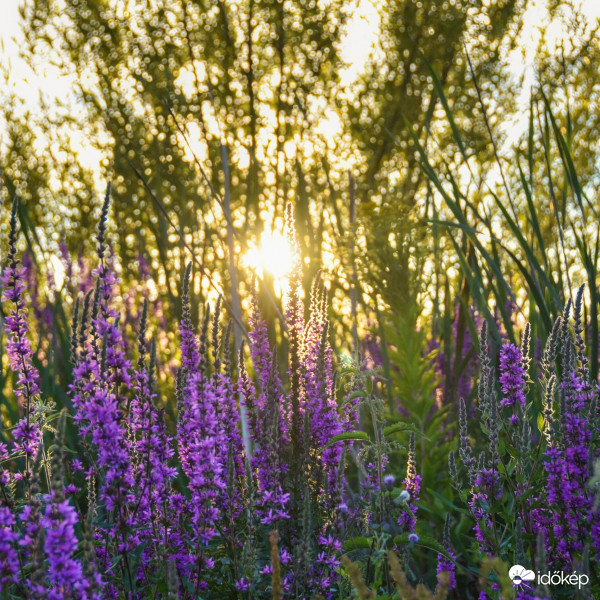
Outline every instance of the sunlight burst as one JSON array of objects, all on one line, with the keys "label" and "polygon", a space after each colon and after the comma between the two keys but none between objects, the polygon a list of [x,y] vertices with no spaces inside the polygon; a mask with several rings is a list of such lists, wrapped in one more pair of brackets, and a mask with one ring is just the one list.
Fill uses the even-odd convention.
[{"label": "sunlight burst", "polygon": [[246,267],[254,270],[259,277],[263,278],[266,271],[274,278],[276,283],[281,284],[283,279],[285,279],[291,270],[293,265],[293,254],[285,237],[278,231],[273,232],[266,230],[261,234],[261,241],[259,246],[250,249],[246,254],[243,261]]}]

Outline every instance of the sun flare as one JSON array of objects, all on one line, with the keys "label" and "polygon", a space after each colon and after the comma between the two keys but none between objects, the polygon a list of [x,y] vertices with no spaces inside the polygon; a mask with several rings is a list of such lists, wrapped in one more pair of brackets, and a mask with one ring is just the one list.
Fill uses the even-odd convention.
[{"label": "sun flare", "polygon": [[246,267],[254,270],[259,277],[263,278],[265,273],[269,273],[279,283],[286,278],[293,266],[293,254],[286,239],[280,232],[265,230],[261,236],[260,244],[250,249],[246,254],[243,261]]}]

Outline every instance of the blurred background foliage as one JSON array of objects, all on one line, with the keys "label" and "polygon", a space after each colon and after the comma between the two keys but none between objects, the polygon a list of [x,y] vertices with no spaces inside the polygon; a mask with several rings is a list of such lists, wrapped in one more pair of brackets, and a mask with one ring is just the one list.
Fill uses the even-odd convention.
[{"label": "blurred background foliage", "polygon": [[[523,38],[526,1],[393,1],[379,4],[369,12],[372,50],[358,70],[345,59],[344,45],[371,41],[356,35],[348,41],[349,24],[367,3],[333,1],[285,2],[255,0],[210,2],[71,0],[30,0],[23,5],[23,57],[35,71],[52,65],[52,73],[70,84],[52,105],[42,102],[36,114],[18,109],[19,98],[5,93],[2,160],[5,205],[16,190],[25,201],[33,223],[47,233],[49,251],[56,253],[60,239],[74,255],[89,246],[100,181],[112,178],[120,237],[116,244],[126,280],[138,277],[140,254],[145,253],[154,283],[167,300],[167,312],[176,311],[177,281],[183,261],[181,239],[167,223],[131,166],[137,168],[200,260],[229,296],[233,282],[245,297],[250,279],[243,258],[249,247],[259,243],[262,230],[280,228],[285,200],[295,201],[304,254],[308,258],[307,287],[318,267],[330,268],[333,290],[350,287],[352,266],[356,266],[359,303],[367,310],[376,302],[399,313],[425,294],[441,302],[449,261],[458,265],[445,231],[433,237],[427,221],[448,210],[421,167],[412,136],[418,137],[434,167],[469,182],[465,194],[476,210],[490,203],[489,184],[494,190],[500,182],[489,137],[492,132],[512,185],[521,184],[514,154],[526,161],[523,96],[532,88],[536,100],[542,85],[569,142],[583,188],[596,178],[592,142],[597,126],[596,26],[578,10],[578,3],[537,2],[533,11],[549,21],[536,43]],[[537,181],[536,201],[549,195],[547,166],[542,158],[544,127],[534,110],[532,180]],[[510,66],[519,52],[535,54],[521,83]],[[235,275],[228,264],[227,211],[234,231]],[[553,235],[555,214],[540,214],[540,230],[547,240]],[[433,78],[437,77],[456,127],[450,127]],[[356,220],[351,223],[349,170],[355,182]],[[561,171],[559,153],[550,152],[550,171]],[[462,286],[460,275],[449,278],[451,294]],[[208,281],[196,284],[204,297],[208,294]],[[429,281],[417,289],[423,269]],[[470,174],[465,167],[461,150],[468,154]],[[519,212],[525,208],[522,198],[514,199]],[[560,43],[547,40],[561,30]],[[513,118],[522,126],[506,127]]]}]

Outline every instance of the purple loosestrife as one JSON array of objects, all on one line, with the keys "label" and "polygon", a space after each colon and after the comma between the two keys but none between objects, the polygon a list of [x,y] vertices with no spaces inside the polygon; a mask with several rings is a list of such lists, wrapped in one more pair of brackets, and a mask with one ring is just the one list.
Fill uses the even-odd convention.
[{"label": "purple loosestrife", "polygon": [[288,203],[286,207],[285,232],[288,246],[292,254],[292,263],[288,278],[284,302],[286,323],[288,328],[289,348],[289,363],[288,372],[290,384],[289,399],[289,419],[291,450],[290,464],[291,486],[291,511],[294,518],[299,518],[301,503],[301,473],[305,456],[302,446],[303,434],[303,416],[301,410],[304,401],[301,377],[301,362],[303,353],[304,307],[301,300],[302,282],[302,272],[300,256],[292,205]]},{"label": "purple loosestrife", "polygon": [[[19,542],[21,561],[23,565],[27,564],[29,568],[29,575],[26,582],[27,587],[35,592],[32,598],[43,598],[47,591],[47,577],[46,556],[44,549],[45,530],[41,522],[43,514],[43,497],[40,491],[40,483],[39,470],[41,463],[41,454],[38,455],[32,469],[31,485],[29,491],[29,500],[24,506],[19,516],[21,538]],[[52,461],[56,462],[57,457],[52,454]],[[60,467],[58,472],[59,478],[61,473]],[[54,480],[55,473],[53,470],[52,475]]]},{"label": "purple loosestrife", "polygon": [[287,510],[290,494],[284,491],[284,479],[289,470],[289,466],[285,460],[286,448],[289,443],[288,423],[286,422],[281,382],[277,368],[274,351],[270,348],[266,324],[260,314],[255,295],[251,320],[250,341],[250,353],[256,370],[258,390],[248,376],[243,365],[243,356],[240,362],[239,388],[241,400],[248,410],[250,435],[253,447],[250,463],[253,472],[257,474],[258,484],[258,517],[263,524],[273,525],[277,520],[290,518]]},{"label": "purple loosestrife", "polygon": [[266,390],[271,373],[272,352],[269,344],[267,324],[262,317],[258,304],[258,295],[254,287],[252,298],[252,307],[249,325],[250,354],[258,380],[259,388],[262,393],[260,399],[262,403],[261,409],[264,405],[264,390]]},{"label": "purple loosestrife", "polygon": [[421,476],[417,474],[416,465],[416,448],[415,434],[411,432],[409,447],[406,476],[403,482],[406,490],[410,495],[406,503],[407,507],[403,512],[398,519],[398,523],[403,533],[413,533],[416,525],[416,514],[417,508],[416,504],[419,500],[420,494],[420,490]]},{"label": "purple loosestrife", "polygon": [[182,368],[184,374],[196,372],[200,365],[200,351],[199,342],[195,333],[192,321],[189,290],[192,264],[188,262],[184,275],[182,290],[182,319],[179,325],[180,337]]},{"label": "purple loosestrife", "polygon": [[503,406],[512,406],[519,405],[524,409],[526,400],[524,391],[525,385],[526,372],[523,366],[523,358],[520,349],[513,344],[504,344],[500,351],[500,374],[499,381],[502,389],[503,397],[499,403]]},{"label": "purple loosestrife", "polygon": [[20,541],[20,545],[24,547],[28,553],[34,547],[40,533],[40,525],[41,503],[39,495],[35,498],[32,497],[30,502],[24,506],[19,518],[21,522],[22,539]]},{"label": "purple loosestrife", "polygon": [[200,580],[204,571],[212,569],[214,562],[210,557],[204,555],[203,550],[216,534],[221,516],[220,501],[226,491],[226,467],[223,463],[222,454],[226,446],[222,425],[218,421],[216,411],[217,395],[202,373],[196,372],[188,375],[184,393],[190,405],[184,420],[179,426],[181,431],[187,438],[187,454],[182,462],[183,469],[189,480],[188,487],[191,497],[189,504],[193,533],[192,541],[198,548],[195,552],[197,557],[198,572],[196,576],[199,589],[205,589],[206,582]]},{"label": "purple loosestrife", "polygon": [[439,586],[441,583],[440,575],[445,572],[449,574],[449,584],[448,589],[451,590],[456,587],[456,577],[455,568],[456,556],[450,548],[450,518],[448,513],[445,520],[443,540],[443,544],[447,554],[438,553],[436,571]]},{"label": "purple loosestrife", "polygon": [[480,551],[487,553],[491,553],[491,546],[488,540],[487,534],[488,530],[493,526],[489,516],[488,504],[489,498],[484,492],[474,491],[468,504],[472,515],[476,522],[474,527],[475,537],[479,543]]},{"label": "purple loosestrife", "polygon": [[[297,502],[294,498],[295,486],[299,483],[304,486],[303,494],[302,528],[298,541],[294,543],[294,570],[290,574],[293,585],[307,586],[307,590],[317,590],[327,598],[331,597],[331,585],[340,555],[341,543],[337,537],[341,519],[337,507],[342,500],[343,472],[340,468],[342,449],[340,444],[321,450],[332,438],[346,429],[338,413],[333,380],[333,354],[328,340],[329,328],[327,317],[327,293],[318,274],[311,289],[310,319],[304,326],[304,307],[300,297],[302,280],[299,249],[291,207],[288,204],[286,218],[286,237],[296,259],[289,275],[286,299],[286,314],[290,343],[290,451],[296,456],[294,438],[299,419],[302,423],[302,448],[296,464],[292,461],[291,508],[293,515]],[[307,566],[301,547],[309,548],[312,529],[310,505],[318,507],[329,516],[316,531],[321,531],[315,550],[317,561]],[[294,476],[294,469],[299,469],[297,482]]]},{"label": "purple loosestrife", "polygon": [[180,335],[181,357],[182,364],[177,383],[179,388],[178,399],[178,416],[177,431],[179,456],[182,466],[186,464],[189,451],[187,437],[184,425],[189,419],[189,415],[193,408],[188,395],[184,393],[184,389],[187,385],[187,380],[189,376],[197,371],[200,365],[200,358],[199,343],[193,328],[190,305],[189,289],[192,266],[190,262],[186,268],[182,288],[182,319],[179,326]]},{"label": "purple loosestrife", "polygon": [[[192,547],[186,568],[197,568],[192,575],[197,590],[207,589],[206,574],[211,571],[215,563],[207,551],[208,544],[219,533],[227,534],[229,527],[241,509],[237,482],[243,475],[243,446],[233,384],[227,374],[220,373],[220,357],[218,351],[218,305],[213,322],[213,337],[214,357],[212,378],[206,374],[209,366],[208,337],[209,310],[207,310],[200,339],[194,333],[191,318],[189,291],[191,268],[187,266],[182,289],[183,318],[180,324],[182,351],[182,369],[179,384],[180,396],[177,430],[180,459],[183,471],[190,481],[187,486],[191,496],[187,508],[190,514],[192,533],[187,545]],[[185,561],[179,560],[180,566],[185,566]]]},{"label": "purple loosestrife", "polygon": [[253,438],[258,430],[260,421],[256,403],[257,392],[255,386],[248,373],[245,366],[245,356],[244,347],[243,343],[238,356],[238,379],[236,383],[236,387],[240,404],[245,407],[248,416],[249,432],[251,441],[255,446],[257,441]]},{"label": "purple loosestrife", "polygon": [[498,499],[502,498],[503,493],[502,490],[502,485],[500,477],[496,469],[492,468],[484,468],[478,470],[475,480],[475,487],[477,488],[488,497],[494,497]]},{"label": "purple loosestrife", "polygon": [[72,557],[77,549],[78,543],[75,533],[75,526],[78,520],[75,510],[70,504],[68,500],[57,501],[53,493],[45,497],[47,504],[41,522],[45,532],[44,547],[48,562],[48,578],[52,587],[47,596],[48,600],[61,600],[70,598],[75,591],[79,591],[84,587],[83,570],[80,562]]},{"label": "purple loosestrife", "polygon": [[80,352],[75,352],[77,362],[74,368],[74,381],[70,389],[72,401],[76,410],[75,421],[79,424],[81,436],[90,435],[97,452],[96,469],[105,478],[100,493],[108,511],[114,511],[122,534],[126,538],[127,519],[124,508],[133,501],[133,486],[134,482],[130,457],[130,443],[126,436],[120,403],[124,400],[119,394],[121,384],[127,389],[131,380],[129,372],[131,367],[123,352],[122,336],[118,328],[118,316],[110,304],[116,279],[105,257],[106,250],[105,241],[106,221],[111,191],[109,185],[103,205],[97,238],[97,253],[101,263],[95,272],[97,279],[92,316],[91,337],[84,324],[79,337]]},{"label": "purple loosestrife", "polygon": [[219,517],[219,511],[217,507],[217,500],[225,489],[225,468],[221,461],[222,444],[224,440],[222,425],[218,422],[215,408],[218,398],[212,386],[208,384],[203,373],[197,371],[188,374],[184,392],[188,407],[179,424],[179,438],[186,438],[186,452],[181,457],[183,470],[190,479],[188,486],[192,495],[191,506],[196,539],[205,545],[216,534],[215,523]]},{"label": "purple loosestrife", "polygon": [[122,504],[133,500],[131,487],[134,483],[129,458],[128,443],[121,422],[120,412],[115,395],[105,388],[106,383],[100,373],[99,366],[96,361],[80,362],[74,370],[75,380],[73,387],[72,400],[76,411],[75,420],[80,426],[81,435],[91,434],[91,440],[97,449],[96,467],[104,476],[104,483],[102,487],[102,497],[106,503],[107,510],[113,510]]},{"label": "purple loosestrife", "polygon": [[[248,406],[248,411],[254,411],[256,417],[267,408],[267,402],[271,403],[270,409],[274,409],[276,404],[279,413],[279,425],[282,443],[289,441],[289,435],[288,416],[285,410],[285,404],[282,392],[283,388],[275,360],[276,356],[275,349],[271,347],[268,337],[267,325],[262,316],[259,308],[257,295],[254,291],[250,321],[249,348],[257,379],[257,388],[252,387],[256,399],[250,401],[253,407]],[[260,439],[266,439],[265,427],[270,427],[257,418],[253,429],[254,442],[258,443]]]},{"label": "purple loosestrife", "polygon": [[549,567],[571,568],[574,560],[582,551],[590,535],[588,523],[594,523],[599,517],[598,509],[594,507],[593,496],[587,485],[591,475],[590,470],[593,434],[591,425],[588,421],[586,407],[589,400],[589,384],[585,384],[575,372],[571,372],[561,384],[560,393],[563,399],[558,431],[555,442],[546,452],[547,499],[555,518],[546,524],[552,529],[547,550]]},{"label": "purple loosestrife", "polygon": [[[339,416],[333,379],[333,354],[328,342],[328,324],[326,316],[327,297],[318,278],[313,285],[309,321],[304,325],[304,307],[301,299],[301,278],[300,265],[298,259],[289,275],[285,298],[285,315],[289,340],[289,395],[285,397],[277,366],[275,352],[269,343],[267,326],[260,313],[255,293],[249,335],[249,347],[255,370],[256,382],[251,380],[244,366],[243,353],[240,353],[238,389],[242,403],[247,409],[252,452],[249,458],[251,472],[256,479],[255,515],[260,524],[281,531],[281,564],[289,565],[283,579],[283,588],[291,590],[299,597],[318,592],[328,599],[334,587],[341,543],[337,536],[339,513],[336,508],[342,503],[343,472],[340,466],[342,449],[334,446],[322,451],[323,446],[346,427]],[[298,250],[291,208],[287,207],[286,231],[288,241],[297,259]],[[268,565],[259,573],[269,575]],[[293,557],[288,548],[294,548]]]},{"label": "purple loosestrife", "polygon": [[4,506],[0,506],[0,592],[9,588],[11,584],[18,581],[19,565],[19,559],[16,547],[20,537],[19,533],[16,530],[16,525],[15,518],[10,508]]},{"label": "purple loosestrife", "polygon": [[472,453],[470,437],[468,431],[468,424],[466,406],[463,398],[459,398],[459,455],[467,471],[471,483],[473,483],[475,478],[475,459]]},{"label": "purple loosestrife", "polygon": [[[302,410],[308,417],[309,430],[308,435],[312,449],[316,451],[325,446],[332,437],[342,432],[343,428],[337,412],[337,404],[331,374],[333,370],[333,355],[328,340],[328,323],[326,314],[327,294],[320,281],[320,276],[316,277],[313,286],[311,304],[311,315],[305,331],[304,339],[303,374],[304,400]],[[339,503],[341,491],[337,473],[342,451],[341,445],[337,444],[323,450],[319,460],[321,473],[317,474],[318,480],[328,490],[327,505],[331,509]]]},{"label": "purple loosestrife", "polygon": [[159,520],[166,520],[164,516],[169,499],[171,481],[176,475],[176,470],[169,465],[174,455],[172,439],[167,432],[163,411],[158,410],[154,402],[156,396],[154,376],[156,365],[156,344],[152,342],[149,364],[146,360],[146,328],[148,309],[148,304],[145,300],[143,308],[138,339],[138,360],[133,376],[133,388],[135,393],[130,405],[128,420],[129,429],[133,437],[132,450],[135,457],[135,477],[138,496],[135,519],[155,545],[166,544],[168,522],[164,522],[164,531],[157,526]]},{"label": "purple loosestrife", "polygon": [[[119,327],[119,315],[112,305],[113,297],[118,281],[112,266],[112,256],[106,257],[106,253],[111,254],[110,249],[106,244],[106,224],[110,202],[110,183],[107,188],[98,227],[97,240],[97,253],[99,260],[99,264],[93,274],[96,278],[96,286],[94,300],[94,310],[92,314],[92,325],[93,345],[98,363],[101,367],[107,383],[111,385],[116,396],[121,384],[128,390],[131,382],[130,372],[131,368],[130,361],[126,358],[124,349],[125,343]],[[117,397],[117,401],[124,400],[124,397]],[[97,345],[102,342],[101,348]]]},{"label": "purple loosestrife", "polygon": [[218,417],[223,427],[223,435],[226,443],[221,449],[222,460],[227,469],[227,500],[223,502],[223,508],[233,517],[237,516],[241,508],[240,491],[241,483],[245,477],[245,457],[244,446],[241,431],[240,413],[236,403],[235,387],[228,373],[219,373],[216,386]]},{"label": "purple loosestrife", "polygon": [[[119,317],[116,311],[111,305],[113,290],[118,283],[114,272],[108,264],[102,263],[94,273],[96,275],[99,288],[98,317],[92,321],[94,338],[102,342],[102,351],[96,357],[103,370],[106,381],[115,390],[119,390],[119,386],[123,385],[128,389],[131,383],[130,371],[131,367],[130,361],[126,358],[124,350],[125,344],[122,334],[118,326]],[[117,400],[123,400],[119,396]]]},{"label": "purple loosestrife", "polygon": [[231,509],[230,516],[239,510],[238,502],[236,489],[245,476],[245,454],[242,433],[240,413],[237,403],[236,390],[232,377],[231,348],[230,344],[233,324],[231,320],[224,330],[220,327],[219,321],[221,312],[221,299],[218,300],[213,321],[212,335],[213,355],[213,373],[211,382],[217,395],[216,410],[219,421],[223,427],[223,432],[226,442],[221,453],[223,462],[228,472],[228,501],[231,505],[226,507],[226,511]]},{"label": "purple loosestrife", "polygon": [[311,589],[318,590],[328,599],[334,597],[331,590],[336,578],[336,571],[341,563],[340,560],[342,552],[342,543],[337,539],[331,535],[318,535],[318,543],[316,561],[313,563],[309,577],[311,582]]},{"label": "purple loosestrife", "polygon": [[33,352],[28,336],[30,326],[27,318],[25,296],[25,269],[21,267],[17,255],[17,199],[13,203],[11,215],[7,264],[1,276],[2,294],[2,301],[11,303],[12,307],[5,319],[5,324],[9,337],[6,348],[10,368],[17,376],[16,385],[13,391],[19,403],[21,411],[24,415],[13,430],[15,449],[23,452],[26,458],[26,468],[28,472],[30,459],[34,458],[42,439],[41,429],[35,411],[37,399],[41,391],[38,384],[39,376],[36,369],[32,364]]},{"label": "purple loosestrife", "polygon": [[472,484],[471,497],[469,505],[473,517],[476,521],[474,528],[476,538],[482,552],[491,553],[493,548],[497,547],[496,535],[493,529],[490,506],[493,500],[500,500],[503,495],[501,478],[495,467],[486,467],[486,454],[481,451],[475,473],[475,477]]}]

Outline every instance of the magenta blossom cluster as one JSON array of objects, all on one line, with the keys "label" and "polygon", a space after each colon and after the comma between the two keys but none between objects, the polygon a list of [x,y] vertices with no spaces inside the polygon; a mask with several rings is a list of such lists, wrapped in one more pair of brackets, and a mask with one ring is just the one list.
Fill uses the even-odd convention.
[{"label": "magenta blossom cluster", "polygon": [[[467,431],[465,418],[461,419],[460,454],[468,483],[466,487],[452,455],[449,464],[451,475],[460,498],[468,505],[474,524],[475,547],[481,557],[505,556],[515,564],[528,564],[534,570],[588,571],[592,556],[600,556],[600,503],[593,486],[594,464],[600,455],[598,440],[598,385],[591,377],[585,353],[582,322],[582,288],[575,304],[573,329],[570,324],[570,303],[558,319],[547,341],[541,362],[539,397],[526,404],[525,390],[528,376],[531,328],[526,326],[521,348],[507,342],[499,349],[499,380],[489,366],[486,328],[482,330],[481,344],[485,369],[479,389],[478,403],[481,414],[482,446],[476,459],[474,453],[477,449]],[[548,591],[531,589],[518,595],[523,598],[543,597]],[[502,406],[513,409],[508,423],[502,420]],[[506,542],[506,531],[510,532],[512,542]],[[526,557],[525,552],[532,548],[536,550]]]},{"label": "magenta blossom cluster", "polygon": [[26,470],[25,477],[29,476],[28,471],[30,459],[34,458],[41,440],[39,416],[36,412],[36,404],[40,393],[38,373],[32,362],[33,353],[28,334],[30,328],[26,310],[25,289],[26,270],[17,258],[17,204],[15,199],[12,210],[7,264],[1,275],[2,301],[13,305],[5,319],[5,326],[9,336],[6,346],[6,351],[11,369],[17,376],[14,392],[22,416],[13,430],[14,450],[22,453],[26,458]]},{"label": "magenta blossom cluster", "polygon": [[[16,250],[16,207],[13,212],[8,261],[2,275],[3,299],[11,309],[6,318],[8,364],[17,375],[12,392],[21,414],[8,441],[0,443],[1,476],[0,517],[0,587],[16,597],[57,600],[143,599],[151,592],[155,598],[192,598],[244,593],[259,597],[273,588],[274,568],[267,542],[271,531],[278,530],[279,585],[287,597],[333,597],[339,584],[342,547],[340,507],[345,489],[341,444],[327,444],[333,436],[347,430],[348,424],[338,411],[333,374],[335,361],[328,341],[327,294],[319,278],[313,287],[308,315],[301,300],[299,262],[291,275],[284,310],[284,326],[290,337],[289,369],[280,372],[276,346],[255,300],[247,341],[253,368],[247,368],[243,349],[232,345],[232,326],[222,327],[220,300],[212,315],[207,308],[199,330],[192,321],[191,266],[186,269],[182,290],[182,316],[179,327],[181,365],[174,384],[178,412],[169,416],[158,376],[151,306],[145,302],[137,325],[137,345],[125,333],[132,322],[123,323],[115,256],[108,243],[106,226],[110,202],[109,188],[102,208],[97,237],[97,265],[76,303],[71,342],[72,381],[67,392],[71,407],[69,447],[52,434],[53,409],[44,405],[29,335],[25,277],[36,291],[35,274],[20,267]],[[290,242],[295,243],[291,211],[287,223]]]},{"label": "magenta blossom cluster", "polygon": [[572,568],[590,541],[596,552],[600,556],[600,508],[588,483],[592,475],[591,469],[592,461],[599,454],[593,450],[594,431],[590,423],[590,408],[594,393],[576,373],[570,373],[561,384],[560,394],[563,400],[558,434],[551,445],[546,449],[544,466],[547,479],[546,491],[547,509],[537,513],[537,528],[545,533],[550,567]]},{"label": "magenta blossom cluster", "polygon": [[416,520],[417,502],[419,501],[421,484],[421,476],[417,473],[415,447],[415,438],[413,433],[410,439],[410,444],[408,456],[406,476],[403,482],[407,495],[406,508],[397,520],[402,532],[407,533],[413,533],[415,530]]},{"label": "magenta blossom cluster", "polygon": [[508,343],[501,348],[499,361],[500,371],[499,381],[503,395],[500,404],[509,407],[519,405],[523,408],[526,400],[524,391],[526,374],[523,365],[523,358],[520,349],[513,344]]}]

